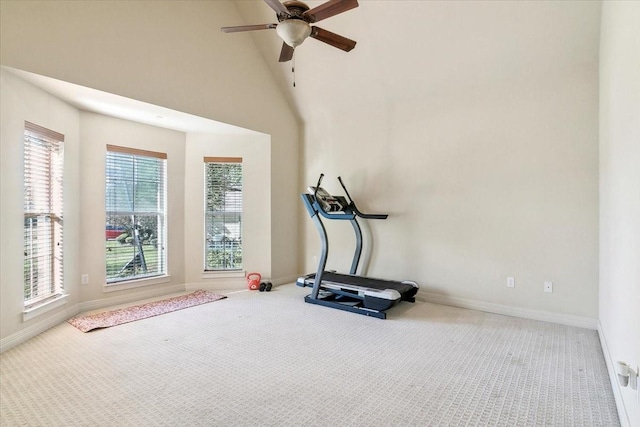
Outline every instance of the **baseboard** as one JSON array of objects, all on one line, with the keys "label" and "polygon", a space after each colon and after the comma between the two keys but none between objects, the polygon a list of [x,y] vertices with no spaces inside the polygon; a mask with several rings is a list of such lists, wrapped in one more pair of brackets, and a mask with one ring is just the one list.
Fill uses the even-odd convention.
[{"label": "baseboard", "polygon": [[173,293],[181,292],[185,290],[185,285],[175,285],[168,287],[101,299],[76,304],[4,338],[0,340],[0,354],[26,341],[82,312],[103,308],[125,303],[134,302],[146,299]]},{"label": "baseboard", "polygon": [[418,292],[417,299],[438,304],[453,306],[487,312],[504,315],[548,322],[572,326],[580,327],[593,330],[597,329],[597,319],[564,314],[554,313],[524,308],[491,303],[468,299],[426,292]]},{"label": "baseboard", "polygon": [[135,302],[146,299],[185,291],[185,285],[181,284],[177,285],[167,286],[133,293],[95,300],[83,302],[79,304],[79,312],[82,312],[94,310],[126,303]]},{"label": "baseboard", "polygon": [[31,325],[19,331],[0,340],[0,354],[26,341],[67,320],[80,312],[79,305],[76,304],[57,313]]},{"label": "baseboard", "polygon": [[629,427],[631,426],[622,395],[620,387],[617,380],[617,374],[615,373],[614,366],[602,326],[598,319],[597,326],[597,330],[601,345],[609,377],[611,384],[620,422],[621,427]]},{"label": "baseboard", "polygon": [[[184,285],[186,290],[190,291],[200,289],[215,291],[238,291],[247,289],[247,282],[245,278],[240,279],[234,278],[222,278],[218,279],[209,280],[206,282],[197,282],[187,283]],[[294,283],[299,276],[297,275],[292,275],[279,278],[268,279],[266,278],[262,280],[264,281],[268,280],[275,286],[292,283]]]},{"label": "baseboard", "polygon": [[295,283],[299,276],[301,275],[290,275],[292,276],[287,276],[271,280],[274,286],[276,286]]},{"label": "baseboard", "polygon": [[232,291],[246,289],[247,287],[247,283],[246,279],[227,278],[221,279],[216,279],[210,280],[206,282],[200,282],[184,283],[185,290],[190,291],[199,290],[199,289],[219,292],[224,291]]}]

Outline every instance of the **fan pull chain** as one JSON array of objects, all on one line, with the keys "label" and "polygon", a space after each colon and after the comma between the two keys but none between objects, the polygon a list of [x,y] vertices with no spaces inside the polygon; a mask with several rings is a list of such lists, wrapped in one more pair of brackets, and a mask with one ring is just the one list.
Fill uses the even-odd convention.
[{"label": "fan pull chain", "polygon": [[294,89],[296,87],[295,78],[295,49],[292,56],[292,65],[293,81],[293,85]]}]

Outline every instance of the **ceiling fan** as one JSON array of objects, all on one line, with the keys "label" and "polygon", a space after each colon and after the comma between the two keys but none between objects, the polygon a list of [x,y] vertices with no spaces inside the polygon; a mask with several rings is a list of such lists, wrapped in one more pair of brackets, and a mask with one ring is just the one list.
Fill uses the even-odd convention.
[{"label": "ceiling fan", "polygon": [[224,27],[220,29],[226,33],[272,29],[276,29],[277,34],[283,41],[279,62],[285,62],[292,59],[295,47],[301,44],[306,38],[311,37],[347,52],[355,48],[356,42],[316,26],[309,25],[344,12],[359,6],[357,0],[330,0],[312,9],[303,2],[293,0],[282,3],[278,0],[263,0],[275,11],[279,23]]}]

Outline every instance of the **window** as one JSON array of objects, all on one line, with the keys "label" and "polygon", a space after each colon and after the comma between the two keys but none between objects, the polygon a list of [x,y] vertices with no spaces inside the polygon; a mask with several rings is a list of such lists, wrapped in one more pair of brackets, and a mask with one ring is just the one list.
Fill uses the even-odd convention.
[{"label": "window", "polygon": [[106,219],[105,230],[106,272],[107,284],[161,275],[166,275],[165,238],[166,234],[166,154],[154,152],[108,145],[106,163]]},{"label": "window", "polygon": [[28,307],[63,293],[63,149],[64,135],[25,121],[24,144],[24,304]]},{"label": "window", "polygon": [[227,158],[207,157],[204,159],[205,165],[205,246],[205,271],[220,270],[240,270],[242,266],[242,158]]}]

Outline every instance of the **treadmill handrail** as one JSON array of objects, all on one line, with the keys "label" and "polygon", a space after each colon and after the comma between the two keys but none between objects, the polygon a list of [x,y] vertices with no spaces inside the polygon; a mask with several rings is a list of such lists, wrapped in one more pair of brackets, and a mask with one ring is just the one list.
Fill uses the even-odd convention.
[{"label": "treadmill handrail", "polygon": [[367,214],[360,212],[354,203],[352,201],[351,206],[351,208],[357,216],[362,218],[369,219],[383,219],[383,220],[388,218],[388,214]]},{"label": "treadmill handrail", "polygon": [[339,175],[338,179],[346,195],[349,202],[349,206],[352,211],[359,217],[367,219],[387,219],[389,214],[366,214],[359,211],[355,203],[351,197],[342,180]]}]

